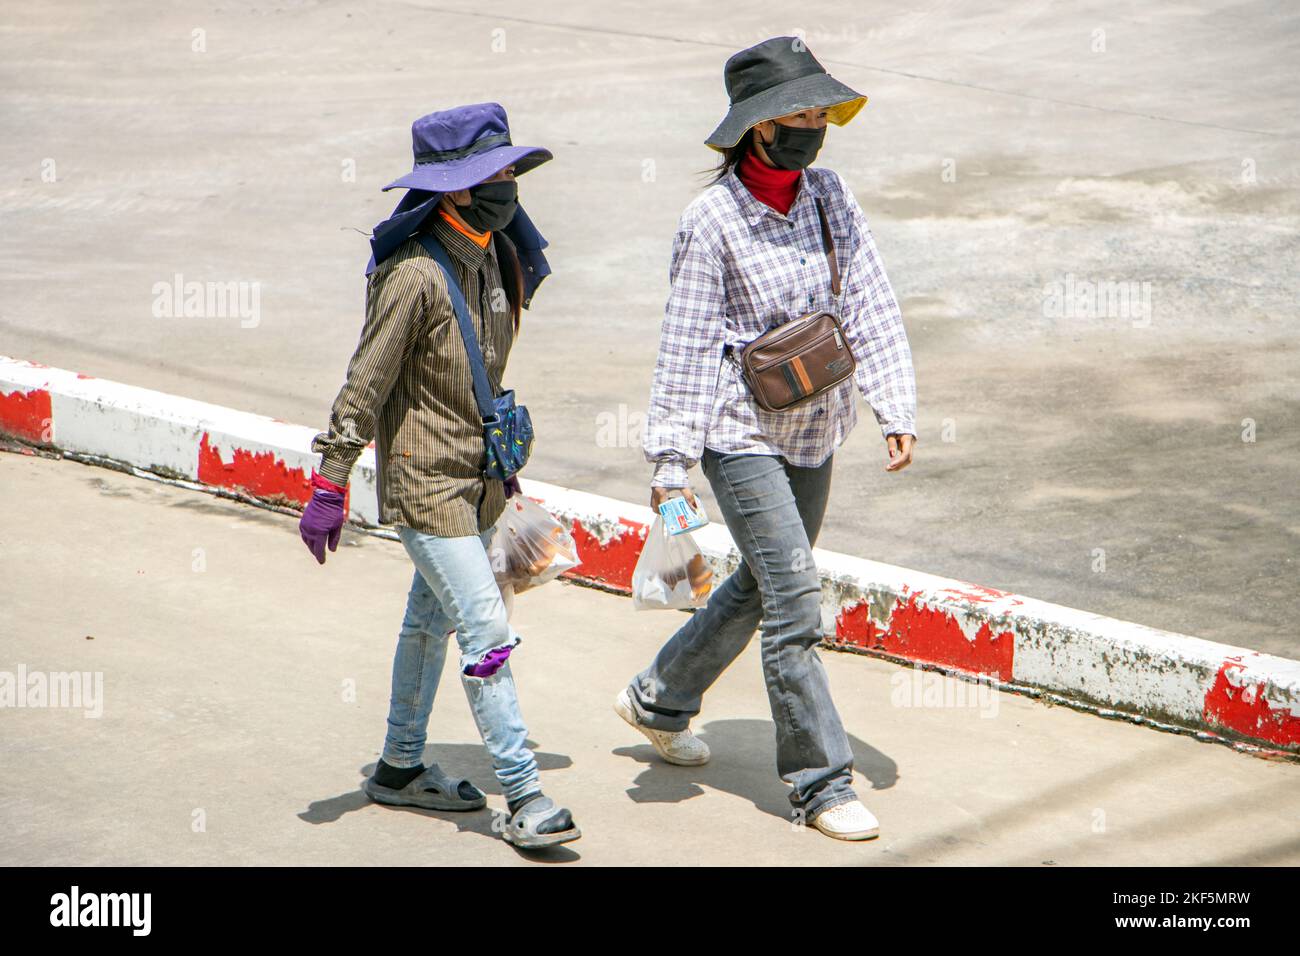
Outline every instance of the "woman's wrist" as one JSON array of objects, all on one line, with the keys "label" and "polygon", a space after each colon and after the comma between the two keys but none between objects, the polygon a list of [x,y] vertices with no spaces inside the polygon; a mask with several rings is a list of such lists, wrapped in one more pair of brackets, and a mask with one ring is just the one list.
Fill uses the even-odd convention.
[{"label": "woman's wrist", "polygon": [[338,484],[324,477],[313,469],[310,483],[311,487],[342,494],[346,493],[346,486]]},{"label": "woman's wrist", "polygon": [[651,482],[651,487],[676,488],[681,488],[688,485],[687,468],[685,463],[679,459],[662,459],[657,462]]}]

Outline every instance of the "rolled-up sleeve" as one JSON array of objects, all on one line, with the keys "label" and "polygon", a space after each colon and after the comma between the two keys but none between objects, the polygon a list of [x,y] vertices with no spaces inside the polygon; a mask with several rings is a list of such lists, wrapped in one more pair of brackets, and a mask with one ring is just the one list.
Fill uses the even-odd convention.
[{"label": "rolled-up sleeve", "polygon": [[365,320],[356,349],[349,363],[345,382],[333,403],[328,430],[315,436],[311,449],[322,456],[319,474],[338,484],[346,484],[356,460],[375,435],[377,415],[390,394],[422,324],[426,305],[426,275],[416,265],[404,261],[372,273],[367,286],[367,307]]},{"label": "rolled-up sleeve", "polygon": [[842,324],[856,362],[855,380],[862,394],[872,409],[884,435],[897,434],[916,434],[916,383],[910,347],[900,310],[863,211],[842,178],[840,184],[853,224],[853,254],[847,270],[843,301]]},{"label": "rolled-up sleeve", "polygon": [[700,460],[709,425],[722,357],[725,306],[722,266],[717,256],[699,235],[680,226],[673,243],[670,272],[671,289],[662,324],[658,358],[654,372],[643,447],[646,460],[655,464],[652,486],[678,488],[688,484],[687,471]]}]

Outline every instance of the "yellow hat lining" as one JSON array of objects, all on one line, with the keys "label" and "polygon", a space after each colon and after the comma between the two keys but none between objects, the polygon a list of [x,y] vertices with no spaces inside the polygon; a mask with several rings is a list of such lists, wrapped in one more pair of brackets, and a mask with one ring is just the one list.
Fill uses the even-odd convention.
[{"label": "yellow hat lining", "polygon": [[[827,106],[828,121],[842,127],[853,119],[857,114],[867,103],[868,97],[864,95],[836,104]],[[722,153],[726,147],[722,147],[711,144],[706,144],[712,149]],[[777,117],[767,117],[757,122],[765,122]]]}]

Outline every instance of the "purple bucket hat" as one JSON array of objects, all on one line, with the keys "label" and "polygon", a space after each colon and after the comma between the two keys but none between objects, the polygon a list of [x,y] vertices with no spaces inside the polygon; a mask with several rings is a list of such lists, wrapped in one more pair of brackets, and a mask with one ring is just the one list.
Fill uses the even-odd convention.
[{"label": "purple bucket hat", "polygon": [[505,109],[498,103],[483,103],[453,108],[423,116],[412,124],[414,167],[412,172],[385,186],[384,190],[399,188],[418,189],[441,193],[452,192],[468,188],[482,182],[512,164],[517,177],[554,157],[545,148],[512,146]]}]

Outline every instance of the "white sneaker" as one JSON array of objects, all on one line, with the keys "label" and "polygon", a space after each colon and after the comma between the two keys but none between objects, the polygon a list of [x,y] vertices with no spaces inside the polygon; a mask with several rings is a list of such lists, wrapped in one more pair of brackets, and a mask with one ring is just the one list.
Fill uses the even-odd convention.
[{"label": "white sneaker", "polygon": [[879,836],[879,821],[860,801],[854,800],[833,807],[820,813],[813,821],[813,826],[832,838],[849,841],[873,839]]},{"label": "white sneaker", "polygon": [[709,747],[689,729],[677,732],[660,731],[641,725],[637,721],[628,690],[624,688],[619,694],[614,705],[615,712],[626,722],[645,735],[662,759],[671,764],[682,766],[696,766],[706,764],[710,758]]}]

